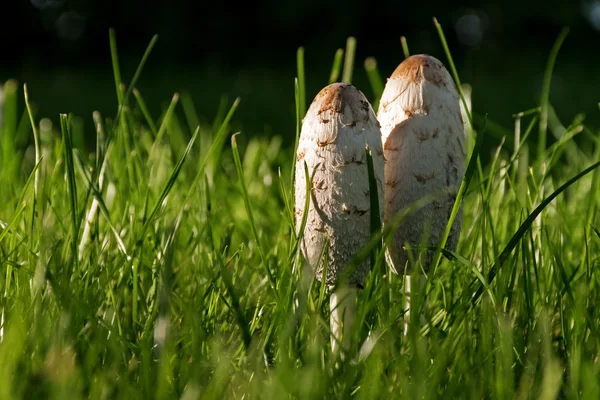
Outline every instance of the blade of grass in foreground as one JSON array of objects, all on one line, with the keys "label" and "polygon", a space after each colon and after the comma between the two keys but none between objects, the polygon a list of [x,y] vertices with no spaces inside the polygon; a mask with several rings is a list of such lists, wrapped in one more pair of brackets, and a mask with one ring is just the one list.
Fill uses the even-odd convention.
[{"label": "blade of grass in foreground", "polygon": [[[366,152],[369,182],[370,206],[370,216],[371,236],[375,235],[381,232],[381,224],[377,182],[374,170],[373,159],[371,150],[367,146],[365,150]],[[371,268],[375,267],[377,256],[381,252],[382,244],[380,240],[371,255]]]},{"label": "blade of grass in foreground", "polygon": [[[110,213],[99,190],[93,182],[91,177],[88,172],[87,166],[83,158],[78,151],[75,158],[79,167],[79,171],[84,177],[88,185],[88,189],[90,190],[95,201],[98,207],[104,216],[109,227],[117,242],[117,246],[126,258],[129,259],[130,257],[124,244],[118,232],[112,223]],[[84,242],[82,237],[82,246],[79,247],[82,252],[86,243]]]},{"label": "blade of grass in foreground", "polygon": [[299,99],[300,115],[302,119],[306,113],[306,99],[305,76],[304,51],[304,48],[300,47],[297,51],[297,74],[299,93]]},{"label": "blade of grass in foreground", "polygon": [[[31,108],[29,101],[29,97],[26,83],[23,87],[24,93],[24,98],[26,107],[29,117],[31,125],[34,138],[35,160],[36,165],[40,164],[41,156],[40,140],[39,136],[39,132],[36,126]],[[35,217],[36,213],[36,208],[38,200],[39,187],[40,173],[40,168],[38,167],[35,172],[34,185],[34,196],[32,206],[31,220],[30,231],[30,237],[33,238],[34,222]]]},{"label": "blade of grass in foreground", "polygon": [[73,262],[78,263],[78,252],[77,243],[79,231],[79,226],[80,222],[78,216],[77,193],[73,157],[73,150],[71,138],[71,134],[69,128],[69,121],[66,114],[61,114],[60,117],[61,127],[63,142],[63,146],[67,176],[68,191],[71,211],[71,219],[73,230],[73,235],[71,243],[73,254]]},{"label": "blade of grass in foreground", "polygon": [[353,37],[348,37],[346,45],[346,49],[343,70],[342,81],[351,84],[352,82],[352,76],[353,72],[354,60],[356,48],[356,39]]},{"label": "blade of grass in foreground", "polygon": [[328,83],[331,84],[337,81],[339,77],[342,65],[343,56],[344,54],[344,50],[340,48],[336,52],[334,57],[334,61],[332,67]]},{"label": "blade of grass in foreground", "polygon": [[291,170],[291,174],[290,178],[292,191],[294,187],[295,178],[296,156],[298,148],[302,122],[300,102],[300,92],[298,79],[296,78],[294,83],[295,95],[295,100],[296,122],[296,131],[294,149],[292,160]]},{"label": "blade of grass in foreground", "polygon": [[307,223],[308,213],[310,202],[311,179],[306,162],[304,160],[304,170],[306,186],[305,202],[303,206],[303,211],[301,223],[297,231],[297,236],[294,245],[291,249],[289,257],[289,262],[298,255],[297,249],[299,248],[304,232]]},{"label": "blade of grass in foreground", "polygon": [[144,100],[138,90],[134,88],[133,93],[135,98],[146,121],[155,139],[158,133],[158,130],[152,118]]},{"label": "blade of grass in foreground", "polygon": [[163,136],[167,129],[167,126],[173,114],[175,108],[179,100],[179,94],[175,92],[165,114],[156,136],[149,154],[148,159],[149,164],[153,163],[156,159],[156,150],[160,145]]},{"label": "blade of grass in foreground", "polygon": [[[120,109],[123,104],[123,97],[121,75],[119,64],[117,46],[116,40],[116,36],[114,28],[110,28],[109,32],[109,36],[110,48],[115,84],[119,108]],[[119,124],[115,124],[115,130],[117,125]]]},{"label": "blade of grass in foreground", "polygon": [[600,230],[593,225],[590,224],[591,227],[595,233],[598,237],[600,240]]},{"label": "blade of grass in foreground", "polygon": [[243,199],[250,222],[251,228],[261,260],[266,270],[270,285],[276,298],[277,298],[276,282],[268,265],[266,259],[260,240],[256,226],[251,206],[250,205],[247,189],[245,182],[244,175],[237,144],[236,137],[241,132],[238,132],[232,136],[231,141],[234,160],[240,183]]},{"label": "blade of grass in foreground", "polygon": [[400,39],[403,52],[405,58],[408,58],[410,55],[409,49],[408,47],[407,40],[405,36],[401,36],[401,38]]},{"label": "blade of grass in foreground", "polygon": [[446,55],[448,60],[449,66],[455,82],[465,110],[471,130],[474,131],[472,116],[465,97],[459,77],[448,46],[442,27],[434,16],[433,21],[439,36]]},{"label": "blade of grass in foreground", "polygon": [[124,96],[123,101],[126,105],[128,99],[136,84],[147,61],[158,39],[158,35],[156,33],[152,38],[146,49],[130,83],[128,88]]},{"label": "blade of grass in foreground", "polygon": [[7,176],[11,176],[18,161],[15,156],[16,150],[16,141],[18,122],[17,124],[18,94],[18,85],[16,81],[11,79],[5,82],[0,91],[4,98],[0,105],[4,109],[0,111],[3,118],[1,136],[2,159],[0,160],[3,168],[1,172]]},{"label": "blade of grass in foreground", "polygon": [[380,99],[383,93],[384,87],[381,76],[378,70],[377,66],[377,62],[375,58],[370,57],[365,60],[364,66],[370,83],[374,94],[373,107],[374,111],[377,112],[379,104]]},{"label": "blade of grass in foreground", "polygon": [[546,67],[544,78],[542,91],[540,99],[540,118],[539,127],[538,148],[537,157],[539,163],[545,157],[546,151],[546,143],[549,107],[549,97],[552,74],[554,66],[559,50],[569,31],[569,28],[564,28],[557,38],[550,53]]}]

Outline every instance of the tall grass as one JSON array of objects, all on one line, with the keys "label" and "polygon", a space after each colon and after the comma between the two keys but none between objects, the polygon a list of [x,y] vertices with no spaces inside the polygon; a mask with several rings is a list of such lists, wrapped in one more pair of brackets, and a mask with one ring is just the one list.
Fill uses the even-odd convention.
[{"label": "tall grass", "polygon": [[[372,246],[376,268],[359,294],[357,322],[348,358],[331,355],[327,293],[299,261],[293,207],[290,183],[295,156],[279,137],[231,136],[231,122],[240,99],[224,105],[222,115],[213,125],[200,125],[189,93],[176,96],[160,117],[151,115],[134,84],[157,39],[153,39],[130,86],[125,85],[119,69],[115,34],[110,34],[116,92],[115,119],[94,113],[96,148],[90,152],[76,146],[74,120],[65,114],[53,130],[35,112],[36,87],[30,87],[22,104],[19,86],[13,80],[4,84],[0,205],[0,398],[324,398],[600,398],[600,279],[597,272],[600,262],[599,131],[578,119],[566,124],[550,116],[552,98],[547,97],[550,73],[540,103],[515,117],[514,135],[494,150],[489,165],[471,163],[470,182],[465,182],[463,233],[456,253],[442,252],[439,265],[427,279],[429,288],[415,304],[422,304],[418,325],[403,335],[402,277],[387,273],[377,239]],[[310,49],[298,50],[297,127],[313,94],[305,92],[304,58],[310,58]],[[532,142],[531,131],[545,132],[545,124],[565,125],[563,137],[548,145]],[[377,102],[382,80],[374,58],[365,63]],[[350,82],[353,72],[355,40],[348,41],[342,79]],[[337,51],[329,81],[341,76],[343,51]],[[484,124],[476,120],[472,132],[485,140]],[[482,142],[468,148],[475,161]],[[585,146],[572,141],[575,134],[583,135]]]}]

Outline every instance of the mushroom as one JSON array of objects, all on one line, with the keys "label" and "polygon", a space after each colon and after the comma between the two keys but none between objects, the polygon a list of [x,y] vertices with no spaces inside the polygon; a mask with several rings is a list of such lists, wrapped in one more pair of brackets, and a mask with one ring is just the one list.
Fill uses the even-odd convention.
[{"label": "mushroom", "polygon": [[[391,269],[398,274],[407,273],[405,291],[410,292],[410,273],[416,265],[409,265],[409,251],[403,246],[437,246],[446,226],[465,172],[465,158],[464,131],[457,89],[450,75],[442,63],[432,56],[421,54],[406,58],[396,69],[386,83],[377,114],[381,127],[385,160],[385,201],[384,224],[389,222],[396,214],[415,202],[430,195],[434,199],[406,217],[396,231],[386,253]],[[460,234],[463,205],[452,226],[445,249],[455,250]],[[428,273],[434,252],[428,250],[412,253],[410,259],[420,261],[424,271]],[[407,305],[410,298],[406,292]]]},{"label": "mushroom", "polygon": [[303,121],[296,157],[295,194],[295,213],[297,231],[301,229],[307,192],[304,166],[306,162],[310,179],[310,202],[300,248],[306,262],[314,273],[317,280],[322,281],[324,263],[322,259],[327,258],[325,281],[331,293],[330,299],[332,342],[332,351],[337,352],[339,342],[348,350],[350,342],[357,292],[370,271],[370,260],[364,261],[351,271],[345,271],[362,246],[368,242],[371,236],[370,221],[370,206],[371,196],[369,188],[368,168],[365,148],[369,148],[373,155],[374,174],[377,182],[380,216],[383,217],[383,198],[384,164],[380,129],[372,107],[363,94],[355,87],[346,83],[334,83],[322,89],[314,99]]}]

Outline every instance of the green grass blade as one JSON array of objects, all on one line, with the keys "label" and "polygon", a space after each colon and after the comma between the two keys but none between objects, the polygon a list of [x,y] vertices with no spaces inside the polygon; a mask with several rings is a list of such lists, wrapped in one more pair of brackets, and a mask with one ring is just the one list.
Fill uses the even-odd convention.
[{"label": "green grass blade", "polygon": [[281,173],[281,168],[278,168],[278,173],[280,193],[282,197],[284,204],[284,210],[283,212],[288,222],[291,229],[293,239],[297,238],[296,237],[296,233],[294,229],[294,217],[293,206],[290,201],[288,193],[288,189],[285,186]]},{"label": "green grass blade", "polygon": [[344,54],[344,50],[340,48],[336,52],[334,56],[334,60],[332,66],[328,83],[331,84],[337,81],[340,75],[341,70],[342,66],[342,62]]},{"label": "green grass blade", "polygon": [[109,32],[109,36],[110,48],[115,84],[119,108],[120,109],[123,104],[123,96],[122,85],[121,74],[119,62],[116,39],[116,34],[114,28],[110,28]]},{"label": "green grass blade", "polygon": [[[146,49],[130,83],[128,88],[123,99],[123,103],[127,104],[128,99],[135,87],[145,65],[155,45],[158,40],[158,35],[155,34],[152,38]],[[115,52],[116,50],[116,43],[115,45]]]},{"label": "green grass blade", "polygon": [[306,162],[304,162],[304,170],[306,186],[305,201],[303,207],[303,211],[301,223],[299,227],[295,227],[296,229],[296,240],[294,245],[291,250],[290,255],[290,260],[295,257],[300,255],[297,251],[299,247],[307,224],[308,213],[310,205],[311,191],[311,179]]},{"label": "green grass blade", "polygon": [[448,60],[449,66],[462,101],[468,120],[471,130],[474,131],[473,119],[465,97],[461,83],[446,40],[442,27],[434,16],[433,21],[439,36],[446,55]]},{"label": "green grass blade", "polygon": [[302,117],[300,103],[300,92],[299,85],[297,77],[294,84],[295,94],[296,129],[295,136],[294,149],[293,156],[291,162],[291,173],[290,180],[292,189],[293,189],[295,180],[296,158],[300,137],[302,124]]},{"label": "green grass blade", "polygon": [[547,131],[549,107],[549,97],[552,74],[558,53],[569,31],[569,28],[564,28],[556,39],[549,56],[545,71],[540,101],[540,121],[539,126],[538,149],[537,157],[539,163],[545,157],[546,151]]},{"label": "green grass blade", "polygon": [[11,219],[9,223],[5,223],[2,221],[0,221],[0,225],[3,229],[0,233],[0,244],[1,244],[4,238],[9,232],[13,231],[18,222],[18,218],[24,210],[26,208],[26,204],[25,203],[21,203],[19,207],[15,212],[12,219]]},{"label": "green grass blade", "polygon": [[3,100],[4,110],[1,110],[3,118],[2,143],[1,142],[4,168],[11,166],[10,170],[12,170],[11,163],[15,161],[16,146],[15,141],[17,133],[17,111],[18,103],[17,99],[18,91],[18,86],[16,80],[9,80],[4,83],[3,92],[4,99]]},{"label": "green grass blade", "polygon": [[352,82],[353,69],[354,65],[354,61],[356,49],[356,39],[353,37],[348,37],[346,44],[345,58],[344,63],[342,77],[343,82],[351,84]]},{"label": "green grass blade", "polygon": [[302,119],[306,113],[306,98],[305,75],[304,52],[304,48],[300,47],[297,51],[297,74],[299,93],[299,99],[300,115]]},{"label": "green grass blade", "polygon": [[[40,140],[39,136],[39,132],[36,126],[31,108],[29,101],[29,97],[26,83],[24,85],[24,96],[26,108],[29,116],[33,134],[34,139],[35,161],[36,165],[40,164],[41,156]],[[40,181],[40,168],[38,167],[35,172],[34,185],[34,196],[32,206],[31,225],[30,236],[33,236],[34,223],[34,219],[36,214],[36,206],[37,206]]]},{"label": "green grass blade", "polygon": [[158,130],[152,118],[144,100],[138,90],[134,88],[133,91],[134,96],[143,115],[155,139],[158,134]]},{"label": "green grass blade", "polygon": [[590,224],[590,225],[592,229],[598,237],[599,239],[600,237],[600,232],[594,225]]},{"label": "green grass blade", "polygon": [[401,38],[400,39],[403,52],[405,58],[408,58],[410,55],[409,49],[408,47],[407,40],[405,36],[401,36]]},{"label": "green grass blade", "polygon": [[69,127],[69,120],[66,114],[61,114],[60,117],[64,153],[67,178],[69,201],[71,212],[71,219],[73,231],[72,233],[73,237],[71,242],[74,260],[77,262],[78,256],[78,251],[77,244],[79,233],[79,227],[80,223],[78,209],[77,188],[74,168],[73,155],[73,150],[71,138],[71,133]]},{"label": "green grass blade", "polygon": [[384,89],[384,85],[380,74],[377,67],[377,63],[376,58],[370,57],[365,60],[364,66],[370,83],[374,94],[373,107],[374,110],[378,110],[379,104],[380,99]]},{"label": "green grass blade", "polygon": [[[368,146],[365,148],[368,172],[369,182],[370,206],[370,227],[372,236],[378,234],[381,230],[382,225],[381,224],[377,181],[375,176],[372,153]],[[371,268],[375,268],[377,255],[381,254],[382,247],[382,243],[380,242],[375,248],[371,257]]]},{"label": "green grass blade", "polygon": [[77,161],[78,169],[85,179],[88,185],[88,188],[91,192],[93,197],[98,204],[98,206],[115,238],[119,249],[128,260],[130,258],[127,249],[118,232],[112,222],[109,210],[105,203],[99,188],[97,188],[88,172],[88,167],[85,162],[82,155],[78,152],[75,152],[75,160]]},{"label": "green grass blade", "polygon": [[200,122],[198,116],[196,112],[196,108],[191,95],[187,92],[181,92],[181,104],[188,124],[188,128],[192,131],[197,127],[200,126]]},{"label": "green grass blade", "polygon": [[170,121],[176,106],[179,100],[179,94],[175,93],[165,114],[157,134],[149,155],[148,159],[148,163],[153,163],[156,159],[156,154],[157,148],[159,148],[161,144],[162,138],[167,129],[167,126]]}]

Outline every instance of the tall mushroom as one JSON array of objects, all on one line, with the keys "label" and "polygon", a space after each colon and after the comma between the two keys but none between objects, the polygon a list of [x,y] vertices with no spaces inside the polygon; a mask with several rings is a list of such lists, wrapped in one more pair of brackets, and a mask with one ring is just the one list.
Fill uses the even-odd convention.
[{"label": "tall mushroom", "polygon": [[[356,301],[356,294],[370,270],[370,260],[364,261],[352,271],[344,271],[361,248],[370,238],[370,198],[368,171],[365,148],[372,150],[374,171],[377,184],[381,218],[383,214],[383,198],[384,164],[380,129],[372,107],[363,94],[354,86],[344,83],[334,83],[321,90],[314,99],[303,121],[296,159],[295,192],[295,212],[297,229],[301,229],[306,195],[306,184],[304,166],[306,162],[311,182],[310,191],[310,203],[305,227],[300,245],[303,256],[319,281],[323,275],[323,258],[327,258],[325,280],[330,290],[337,287],[330,297],[332,341],[332,351],[336,351],[340,342],[347,349],[349,345]],[[339,280],[348,277],[340,286]]]},{"label": "tall mushroom", "polygon": [[[378,112],[385,158],[385,202],[384,223],[389,222],[396,214],[415,202],[431,195],[433,200],[405,218],[397,230],[387,252],[391,267],[397,273],[410,273],[414,266],[408,264],[409,258],[420,261],[425,273],[429,270],[433,255],[432,251],[416,251],[410,255],[404,246],[437,246],[446,226],[465,172],[465,151],[463,126],[457,89],[447,70],[439,60],[428,55],[415,55],[405,59],[396,69],[388,80],[381,98]],[[453,224],[446,245],[449,250],[455,250],[460,234],[463,206]],[[410,277],[407,276],[406,292],[410,292]],[[409,302],[409,293],[405,297]]]}]

